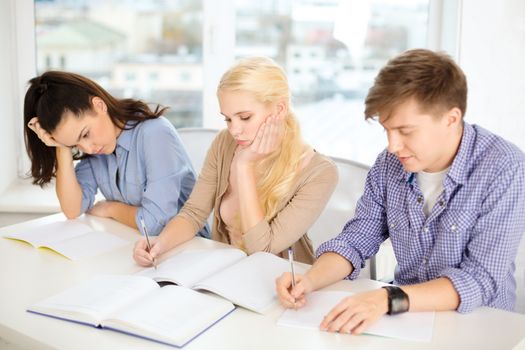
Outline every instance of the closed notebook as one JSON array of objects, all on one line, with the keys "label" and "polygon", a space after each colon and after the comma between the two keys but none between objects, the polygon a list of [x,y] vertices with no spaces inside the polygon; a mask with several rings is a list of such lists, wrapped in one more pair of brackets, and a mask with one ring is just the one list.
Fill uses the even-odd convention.
[{"label": "closed notebook", "polygon": [[72,260],[77,260],[98,255],[128,244],[129,242],[116,236],[111,233],[93,230],[90,226],[77,220],[67,220],[63,221],[47,224],[20,232],[12,234],[4,235],[5,238],[27,242],[37,248],[45,248],[50,249]]},{"label": "closed notebook", "polygon": [[213,295],[200,293],[180,286],[170,285],[161,288],[156,282],[149,278],[135,275],[100,275],[82,284],[51,297],[31,306],[28,311],[34,313],[124,333],[178,347],[182,347],[230,313],[235,309],[234,305],[228,301]]},{"label": "closed notebook", "polygon": [[[266,252],[258,252],[248,256],[243,251],[233,248],[223,248],[225,249],[201,250],[191,250],[183,251],[158,265],[158,269],[151,268],[141,271],[139,275],[146,276],[158,282],[170,282],[187,288],[210,291],[227,299],[235,304],[259,313],[264,313],[277,303],[277,296],[275,290],[275,279],[285,272],[290,272],[290,265],[288,261]],[[298,272],[302,272],[302,267],[297,266]]]},{"label": "closed notebook", "polygon": [[[410,312],[391,316],[385,315],[365,331],[366,334],[423,342],[430,342],[432,338],[434,318],[435,312]],[[344,298],[353,294],[349,292],[335,291],[320,291],[307,294],[306,298],[307,302],[305,306],[297,310],[289,309],[285,311],[277,321],[278,325],[309,329],[318,330],[324,316]]]}]

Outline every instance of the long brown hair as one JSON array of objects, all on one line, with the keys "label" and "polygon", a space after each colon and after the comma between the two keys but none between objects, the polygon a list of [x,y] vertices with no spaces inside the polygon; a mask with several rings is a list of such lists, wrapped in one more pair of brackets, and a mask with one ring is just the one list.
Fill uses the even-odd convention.
[{"label": "long brown hair", "polygon": [[[68,72],[49,71],[29,80],[29,87],[24,100],[24,124],[25,144],[31,163],[31,175],[34,184],[42,186],[50,182],[56,174],[56,152],[54,148],[46,146],[28,126],[28,122],[33,118],[37,117],[42,128],[51,134],[60,123],[65,112],[70,112],[78,117],[92,109],[92,97],[100,97],[107,106],[107,111],[113,123],[122,129],[135,127],[139,122],[161,116],[167,108],[163,108],[158,105],[153,112],[144,101],[129,99],[117,99],[93,81],[80,75]],[[79,159],[83,156],[78,152],[74,154],[74,159]],[[126,126],[127,121],[137,122]]]}]

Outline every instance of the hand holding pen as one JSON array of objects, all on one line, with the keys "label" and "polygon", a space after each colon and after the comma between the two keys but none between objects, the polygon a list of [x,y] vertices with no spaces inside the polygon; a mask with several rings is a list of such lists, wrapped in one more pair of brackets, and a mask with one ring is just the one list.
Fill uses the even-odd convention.
[{"label": "hand holding pen", "polygon": [[[148,252],[151,252],[151,246],[148,232],[144,221],[142,217],[141,216],[140,221],[144,235],[146,239],[147,244]],[[155,269],[157,269],[157,265],[156,260],[153,256],[153,265]]]},{"label": "hand holding pen", "polygon": [[313,285],[311,280],[306,275],[296,274],[294,266],[293,250],[289,247],[288,254],[291,272],[283,273],[276,281],[276,291],[280,302],[284,307],[297,309],[303,307],[306,303],[306,294],[313,290]]}]

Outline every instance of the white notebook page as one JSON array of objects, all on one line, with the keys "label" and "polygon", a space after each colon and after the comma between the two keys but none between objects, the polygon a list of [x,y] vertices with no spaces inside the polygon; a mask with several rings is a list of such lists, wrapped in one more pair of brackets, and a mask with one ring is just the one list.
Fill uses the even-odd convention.
[{"label": "white notebook page", "polygon": [[67,220],[65,221],[46,224],[34,228],[23,230],[25,231],[10,235],[6,235],[6,237],[24,240],[31,243],[35,247],[45,246],[50,244],[70,238],[79,236],[88,232],[92,231],[92,228],[88,225],[75,220]]},{"label": "white notebook page", "polygon": [[134,334],[182,346],[234,309],[233,303],[215,296],[203,294],[180,286],[170,285],[162,288],[148,295],[146,299],[139,300],[134,305],[119,312],[103,323],[104,327],[112,328]]},{"label": "white notebook page", "polygon": [[152,280],[145,277],[124,275],[99,275],[86,282],[66,290],[56,295],[50,297],[30,307],[29,310],[89,323],[97,324],[110,314],[132,303],[136,300],[153,291],[160,288],[157,283]]},{"label": "white notebook page", "polygon": [[[392,316],[385,315],[365,331],[365,333],[375,335],[417,341],[430,342],[432,337],[435,312],[410,312]],[[320,291],[311,293],[306,296],[307,302],[303,308],[297,310],[287,309],[277,321],[278,325],[297,327],[301,328],[318,330],[324,316],[344,298],[353,294],[349,292],[333,291]]]},{"label": "white notebook page", "polygon": [[224,270],[198,283],[195,287],[208,290],[222,296],[236,304],[257,312],[262,313],[275,304],[277,300],[275,289],[275,279],[283,273],[290,271],[290,265],[287,260],[282,259],[272,254],[263,252],[258,252],[253,254]]},{"label": "white notebook page", "polygon": [[189,288],[206,277],[211,276],[240,260],[247,256],[245,253],[237,249],[225,248],[223,249],[213,249],[185,250],[175,255],[158,265],[156,270],[152,267],[138,273],[138,275],[146,276],[159,281],[170,281]]}]

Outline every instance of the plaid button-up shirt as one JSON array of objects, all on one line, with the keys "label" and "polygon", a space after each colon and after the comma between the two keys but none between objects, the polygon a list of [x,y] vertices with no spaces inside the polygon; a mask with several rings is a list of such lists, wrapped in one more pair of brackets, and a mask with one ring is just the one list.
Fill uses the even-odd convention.
[{"label": "plaid button-up shirt", "polygon": [[510,310],[514,309],[516,283],[513,275],[515,268],[514,262],[521,237],[525,231],[525,155],[514,145],[478,126],[465,123],[461,143],[457,154],[443,182],[443,190],[428,218],[423,211],[424,201],[414,173],[406,173],[396,156],[385,151],[380,154],[368,175],[363,196],[358,201],[355,215],[337,237],[322,244],[317,251],[317,257],[326,252],[336,252],[352,263],[354,270],[348,278],[352,279],[357,277],[366,259],[377,253],[380,244],[390,237],[398,264],[395,271],[395,283],[400,285],[415,284],[446,276],[453,284],[460,297],[459,312],[468,312],[481,305]]}]

